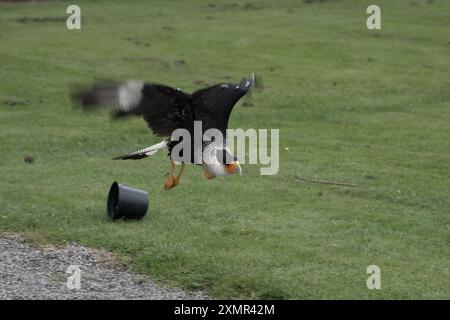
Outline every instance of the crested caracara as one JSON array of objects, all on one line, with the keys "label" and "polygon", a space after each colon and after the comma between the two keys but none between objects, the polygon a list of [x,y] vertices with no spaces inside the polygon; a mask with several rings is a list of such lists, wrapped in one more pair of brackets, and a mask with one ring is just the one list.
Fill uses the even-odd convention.
[{"label": "crested caracara", "polygon": [[[245,78],[239,84],[226,83],[214,85],[197,91],[191,94],[163,85],[138,81],[129,81],[113,84],[96,84],[88,90],[79,91],[72,97],[77,101],[87,110],[103,106],[112,108],[114,118],[120,118],[131,115],[143,116],[154,135],[166,138],[162,142],[123,156],[116,157],[115,160],[142,159],[150,156],[162,149],[168,149],[170,162],[169,176],[164,184],[165,189],[170,189],[178,184],[186,162],[202,165],[205,178],[211,179],[217,176],[224,176],[236,173],[241,175],[242,171],[238,160],[231,153],[226,140],[226,131],[230,114],[234,106],[240,98],[247,94],[255,82],[254,74]],[[201,122],[201,140],[199,144],[194,143],[194,138],[190,139],[190,155],[187,160],[181,153],[182,161],[177,161],[172,154],[172,150],[181,142],[170,138],[176,129],[182,129],[194,136],[195,122]],[[223,138],[211,137],[204,135],[210,129],[217,129]],[[181,162],[181,167],[178,175],[174,175],[175,162]]]}]

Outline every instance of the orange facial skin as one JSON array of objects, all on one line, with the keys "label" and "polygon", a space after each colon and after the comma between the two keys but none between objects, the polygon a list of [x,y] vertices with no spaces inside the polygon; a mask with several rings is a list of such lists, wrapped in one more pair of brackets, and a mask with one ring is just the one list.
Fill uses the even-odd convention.
[{"label": "orange facial skin", "polygon": [[233,162],[225,165],[225,171],[230,174],[236,173],[239,166],[239,163],[236,161]]}]

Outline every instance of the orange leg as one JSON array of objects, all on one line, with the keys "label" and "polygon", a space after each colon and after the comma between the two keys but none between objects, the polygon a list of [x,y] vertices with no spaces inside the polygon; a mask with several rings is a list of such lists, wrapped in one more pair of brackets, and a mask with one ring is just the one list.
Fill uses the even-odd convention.
[{"label": "orange leg", "polygon": [[184,169],[185,164],[183,162],[181,168],[178,175],[175,178],[174,173],[174,169],[175,165],[173,161],[171,159],[170,163],[170,167],[169,176],[166,180],[164,184],[164,188],[167,190],[168,190],[174,187],[179,183],[182,173]]}]

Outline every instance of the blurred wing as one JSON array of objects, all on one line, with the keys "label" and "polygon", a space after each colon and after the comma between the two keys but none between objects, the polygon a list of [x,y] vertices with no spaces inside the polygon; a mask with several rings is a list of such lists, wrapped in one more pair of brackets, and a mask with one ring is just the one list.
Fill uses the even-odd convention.
[{"label": "blurred wing", "polygon": [[74,98],[82,103],[83,107],[87,110],[104,106],[114,109],[114,117],[121,117],[131,115],[140,115],[145,119],[155,135],[164,136],[170,136],[173,130],[184,127],[192,121],[193,115],[190,106],[190,95],[185,93],[180,90],[163,85],[146,83],[138,81],[127,81],[127,82],[116,84],[97,84],[92,89],[75,94]]}]

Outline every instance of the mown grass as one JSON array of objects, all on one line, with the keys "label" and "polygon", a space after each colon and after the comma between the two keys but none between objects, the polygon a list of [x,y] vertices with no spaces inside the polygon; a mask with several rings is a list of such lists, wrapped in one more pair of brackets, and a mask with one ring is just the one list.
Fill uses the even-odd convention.
[{"label": "mown grass", "polygon": [[[64,17],[68,2],[0,3],[0,230],[17,232],[59,243],[74,241],[89,246],[102,247],[133,258],[134,268],[166,283],[192,289],[202,289],[219,298],[371,298],[450,298],[450,199],[450,66],[449,1],[376,1],[382,7],[382,31],[368,31],[365,26],[367,1],[259,1],[237,2],[231,1],[132,1],[77,1],[82,10],[82,31],[67,31],[64,21],[19,23],[17,19],[28,17]],[[258,166],[244,165],[244,175],[206,181],[199,168],[189,167],[180,185],[168,193],[161,187],[169,166],[164,153],[137,162],[112,162],[109,158],[157,142],[140,119],[111,123],[103,112],[88,116],[73,108],[69,98],[70,87],[100,79],[142,79],[169,84],[189,91],[220,81],[235,81],[252,71],[264,75],[265,89],[252,97],[253,107],[236,106],[229,125],[233,128],[280,128],[280,172],[274,176],[260,176]],[[106,193],[113,180],[148,190],[150,206],[147,218],[139,222],[111,222],[105,217]],[[369,188],[352,188],[312,184],[295,179],[296,175],[361,184]],[[382,290],[368,290],[366,268],[374,263],[382,269]],[[22,161],[28,153],[36,159],[31,165]]]}]

